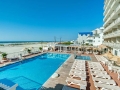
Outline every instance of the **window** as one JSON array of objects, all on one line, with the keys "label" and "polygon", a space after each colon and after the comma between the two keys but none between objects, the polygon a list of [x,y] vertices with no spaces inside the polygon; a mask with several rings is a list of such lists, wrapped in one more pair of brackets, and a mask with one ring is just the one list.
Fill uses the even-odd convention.
[{"label": "window", "polygon": [[115,54],[117,57],[117,51],[115,49]]}]

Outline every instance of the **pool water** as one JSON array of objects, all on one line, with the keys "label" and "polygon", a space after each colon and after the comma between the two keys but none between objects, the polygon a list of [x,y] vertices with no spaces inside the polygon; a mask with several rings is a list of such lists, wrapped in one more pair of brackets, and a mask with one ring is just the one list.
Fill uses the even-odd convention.
[{"label": "pool water", "polygon": [[76,56],[75,59],[86,60],[91,60],[90,56]]},{"label": "pool water", "polygon": [[58,54],[46,53],[48,54],[43,54],[39,56],[20,62],[0,68],[0,82],[1,82],[10,86],[11,86],[16,83],[20,86],[17,87],[17,90],[36,90],[42,86],[45,82],[63,63],[70,55],[68,54]]}]

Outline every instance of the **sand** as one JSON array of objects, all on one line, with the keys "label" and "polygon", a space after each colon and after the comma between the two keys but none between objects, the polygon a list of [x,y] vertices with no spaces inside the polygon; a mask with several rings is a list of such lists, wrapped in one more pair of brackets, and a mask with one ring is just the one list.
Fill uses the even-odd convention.
[{"label": "sand", "polygon": [[[48,45],[48,43],[44,44],[39,44],[35,43],[37,44],[31,44],[25,45],[21,45],[7,46],[0,46],[0,52],[4,52],[8,54],[8,56],[13,54],[14,53],[19,53],[23,48],[27,48],[34,47],[36,49],[34,50],[39,50],[39,47],[43,46]],[[0,61],[2,57],[1,56],[0,54]]]}]

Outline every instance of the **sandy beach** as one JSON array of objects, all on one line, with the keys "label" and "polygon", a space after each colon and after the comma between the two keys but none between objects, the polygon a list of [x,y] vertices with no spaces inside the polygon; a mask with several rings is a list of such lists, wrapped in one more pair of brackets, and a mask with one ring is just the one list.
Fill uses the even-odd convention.
[{"label": "sandy beach", "polygon": [[[39,47],[45,46],[50,44],[46,43],[40,44],[36,43],[34,44],[29,44],[25,45],[27,44],[21,45],[17,45],[11,46],[13,45],[7,46],[9,45],[5,46],[0,46],[0,52],[4,52],[8,54],[9,55],[14,53],[18,53],[22,51],[21,50],[24,48],[28,48],[33,47],[37,50],[39,50]],[[0,54],[0,61],[2,57],[1,56]]]}]

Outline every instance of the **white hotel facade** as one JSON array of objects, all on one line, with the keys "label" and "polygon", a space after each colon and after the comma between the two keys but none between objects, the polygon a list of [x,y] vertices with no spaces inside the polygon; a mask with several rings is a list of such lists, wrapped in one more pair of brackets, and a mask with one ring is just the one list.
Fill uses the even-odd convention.
[{"label": "white hotel facade", "polygon": [[83,40],[84,42],[84,44],[90,44],[88,45],[98,46],[102,44],[103,40],[103,32],[104,28],[103,27],[99,27],[101,28],[98,28],[94,30],[91,32],[82,32],[78,33],[78,37],[77,40],[78,44],[81,44],[79,45],[83,44]]},{"label": "white hotel facade", "polygon": [[104,28],[104,32],[103,30],[104,36],[104,40],[103,44],[107,46],[108,46],[108,47],[112,52],[114,55],[120,56],[120,0],[105,0],[104,5],[104,20],[103,18],[104,22],[104,26],[103,24]]}]

